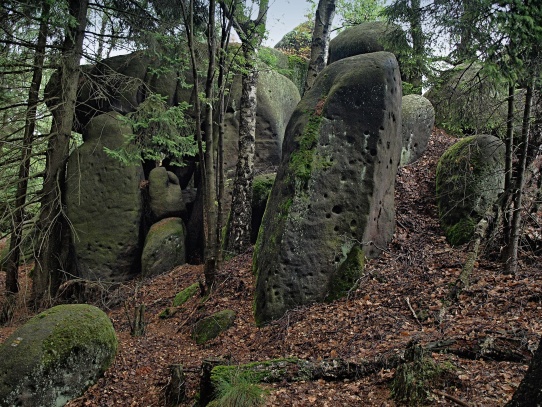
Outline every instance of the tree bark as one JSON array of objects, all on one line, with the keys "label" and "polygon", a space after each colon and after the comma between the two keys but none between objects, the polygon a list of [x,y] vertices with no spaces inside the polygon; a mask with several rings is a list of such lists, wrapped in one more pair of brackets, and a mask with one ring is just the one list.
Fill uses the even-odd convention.
[{"label": "tree bark", "polygon": [[517,270],[519,242],[521,223],[521,210],[527,160],[527,156],[530,134],[530,125],[534,86],[536,75],[533,76],[527,88],[522,126],[522,139],[519,147],[518,162],[518,167],[513,196],[513,212],[512,216],[509,243],[506,249],[507,256],[505,270],[509,274],[515,274]]},{"label": "tree bark", "polygon": [[412,40],[414,59],[416,63],[410,78],[409,79],[415,93],[422,94],[424,58],[423,54],[424,54],[425,43],[421,19],[421,9],[420,0],[411,0],[411,8],[409,16],[409,21]]},{"label": "tree bark", "polygon": [[528,369],[518,388],[510,401],[504,407],[536,407],[542,405],[542,341],[541,341],[532,359]]},{"label": "tree bark", "polygon": [[245,41],[242,45],[243,53],[246,63],[245,68],[247,72],[242,75],[242,95],[240,105],[240,118],[238,147],[239,153],[236,168],[236,173],[232,197],[230,220],[228,227],[229,232],[226,251],[232,255],[243,253],[250,247],[252,208],[252,187],[254,175],[255,135],[256,129],[257,89],[258,73],[256,67],[256,50]]},{"label": "tree bark", "polygon": [[46,158],[45,178],[42,191],[40,215],[37,227],[39,235],[39,242],[40,246],[37,251],[33,285],[32,301],[36,306],[45,301],[49,301],[60,285],[67,255],[66,249],[69,245],[68,223],[64,211],[65,168],[69,152],[69,143],[73,125],[77,91],[79,80],[79,69],[85,31],[87,21],[86,16],[88,8],[89,0],[69,0],[69,14],[76,21],[75,25],[66,29],[65,39],[62,49],[62,58],[60,72],[60,88],[56,106],[52,107],[53,120]]},{"label": "tree bark", "polygon": [[6,270],[6,292],[13,294],[19,292],[18,279],[18,270],[20,262],[21,249],[21,245],[23,238],[24,214],[24,207],[26,200],[27,189],[30,172],[30,166],[36,121],[37,107],[39,100],[39,92],[41,85],[43,74],[43,68],[45,57],[45,50],[48,32],[48,20],[50,8],[50,3],[46,1],[42,2],[41,20],[35,52],[33,67],[33,75],[28,97],[28,105],[26,113],[21,158],[18,175],[18,180],[15,199],[15,211],[13,215],[13,228],[10,240],[10,248]]},{"label": "tree bark", "polygon": [[[511,219],[510,208],[512,189],[513,150],[514,138],[514,120],[515,116],[514,105],[514,94],[515,90],[513,84],[509,84],[507,106],[508,106],[507,117],[507,127],[505,143],[506,152],[505,153],[505,176],[504,193],[505,195],[502,203],[503,221],[503,242],[505,246],[508,246],[511,233]],[[503,261],[506,261],[506,250]]]},{"label": "tree bark", "polygon": [[325,67],[327,64],[328,52],[331,26],[335,15],[336,1],[334,0],[320,0],[315,15],[315,21],[311,45],[311,54],[304,89],[304,93],[312,87],[317,76]]},{"label": "tree bark", "polygon": [[268,0],[260,0],[257,20],[250,20],[250,16],[246,16],[228,9],[224,2],[220,3],[233,18],[241,39],[243,53],[245,60],[244,72],[242,74],[242,95],[240,105],[239,150],[234,183],[230,216],[230,221],[228,227],[228,237],[226,250],[232,255],[243,253],[251,246],[252,186],[254,175],[254,166],[257,99],[256,97],[258,74],[256,63],[258,50],[261,44],[265,28],[268,4]]}]

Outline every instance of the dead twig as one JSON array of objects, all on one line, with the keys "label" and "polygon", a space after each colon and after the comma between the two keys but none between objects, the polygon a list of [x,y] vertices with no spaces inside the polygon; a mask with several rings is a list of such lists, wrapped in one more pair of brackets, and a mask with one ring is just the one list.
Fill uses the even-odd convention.
[{"label": "dead twig", "polygon": [[406,302],[413,316],[416,321],[420,326],[421,327],[423,327],[422,323],[419,320],[415,312],[410,303],[409,297],[406,297]]},{"label": "dead twig", "polygon": [[460,399],[441,391],[434,389],[433,388],[432,392],[443,397],[461,406],[466,407],[472,407],[471,405],[464,401]]}]

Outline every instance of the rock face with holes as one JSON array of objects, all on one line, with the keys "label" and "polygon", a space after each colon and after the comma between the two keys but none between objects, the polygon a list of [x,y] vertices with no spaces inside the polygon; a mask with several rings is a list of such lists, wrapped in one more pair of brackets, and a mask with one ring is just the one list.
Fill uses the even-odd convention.
[{"label": "rock face with holes", "polygon": [[73,227],[73,241],[75,258],[73,274],[88,280],[117,281],[126,280],[139,272],[141,251],[139,236],[143,208],[140,183],[143,179],[143,170],[141,166],[125,166],[115,159],[108,156],[103,150],[104,146],[113,149],[118,148],[124,144],[124,134],[129,134],[130,130],[112,113],[94,117],[83,129],[84,143],[70,155],[67,170],[67,196],[66,200],[68,216]]},{"label": "rock face with holes", "polygon": [[78,396],[102,375],[112,362],[115,356],[118,344],[112,323],[104,312],[94,306],[83,304],[57,306],[43,312],[31,319],[24,325],[15,331],[0,347],[0,406],[47,407],[64,406],[69,400]]},{"label": "rock face with holes", "polygon": [[402,97],[402,149],[400,165],[403,166],[414,162],[422,156],[427,146],[434,125],[435,117],[435,111],[430,101],[421,95],[410,94]]},{"label": "rock face with holes", "polygon": [[376,52],[343,59],[330,65],[319,75],[313,88],[305,94],[292,116],[287,128],[283,148],[283,156],[267,206],[254,254],[254,270],[257,275],[255,314],[257,323],[261,324],[280,317],[288,310],[301,305],[339,297],[350,289],[363,271],[364,258],[374,256],[391,240],[394,230],[394,184],[401,152],[401,81],[397,62],[392,53]]}]

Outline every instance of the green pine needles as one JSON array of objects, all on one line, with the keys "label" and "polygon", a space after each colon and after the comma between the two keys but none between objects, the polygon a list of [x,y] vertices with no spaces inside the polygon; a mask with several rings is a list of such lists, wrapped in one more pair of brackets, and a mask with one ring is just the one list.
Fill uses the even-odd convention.
[{"label": "green pine needles", "polygon": [[216,382],[216,398],[207,406],[218,407],[254,407],[263,406],[265,401],[264,397],[267,392],[256,384],[256,379],[248,372],[244,372],[237,370],[227,375],[219,378]]},{"label": "green pine needles", "polygon": [[128,135],[125,147],[117,149],[109,149],[104,146],[104,151],[110,156],[119,160],[125,165],[131,165],[146,161],[162,161],[166,156],[170,159],[172,165],[183,166],[183,158],[195,156],[198,152],[197,143],[193,138],[194,127],[193,122],[186,112],[190,105],[185,102],[173,107],[167,105],[166,98],[158,94],[153,93],[143,102],[139,105],[136,111],[122,117],[122,121],[131,126],[133,133]]}]

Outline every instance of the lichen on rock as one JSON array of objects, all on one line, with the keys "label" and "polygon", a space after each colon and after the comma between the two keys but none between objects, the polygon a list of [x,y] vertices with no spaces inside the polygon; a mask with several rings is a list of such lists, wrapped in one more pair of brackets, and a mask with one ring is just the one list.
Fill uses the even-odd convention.
[{"label": "lichen on rock", "polygon": [[69,400],[78,396],[98,379],[113,361],[117,348],[117,339],[111,322],[105,313],[94,306],[83,304],[56,306],[35,316],[11,335],[0,347],[0,406],[62,406]]}]

